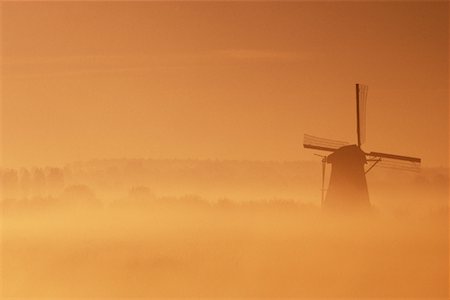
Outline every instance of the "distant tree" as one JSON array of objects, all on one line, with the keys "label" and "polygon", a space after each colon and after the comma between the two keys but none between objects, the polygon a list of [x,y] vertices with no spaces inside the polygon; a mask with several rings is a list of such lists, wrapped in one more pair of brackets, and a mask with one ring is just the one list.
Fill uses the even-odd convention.
[{"label": "distant tree", "polygon": [[216,204],[217,208],[222,209],[231,209],[235,207],[236,205],[236,203],[232,203],[234,202],[228,198],[219,198]]},{"label": "distant tree", "polygon": [[54,194],[62,190],[64,186],[64,174],[62,169],[58,168],[47,168],[46,172],[47,184],[48,191],[53,194]]},{"label": "distant tree", "polygon": [[185,195],[179,198],[177,202],[180,205],[191,207],[205,207],[209,206],[209,203],[203,198],[198,195],[192,194],[187,194],[189,195]]},{"label": "distant tree", "polygon": [[71,166],[66,166],[61,170],[63,171],[64,183],[65,184],[67,184],[73,180],[73,173],[70,167]]},{"label": "distant tree", "polygon": [[40,168],[34,168],[32,171],[32,194],[35,196],[41,196],[46,193],[46,180],[44,171]]},{"label": "distant tree", "polygon": [[85,185],[72,185],[65,188],[63,193],[61,197],[64,204],[71,206],[84,207],[97,207],[101,206],[101,202],[96,198],[95,194],[92,189]]},{"label": "distant tree", "polygon": [[134,186],[136,187],[132,187],[129,191],[129,195],[128,196],[131,201],[136,204],[146,204],[155,199],[155,195],[154,194],[148,187],[144,186]]},{"label": "distant tree", "polygon": [[10,198],[15,198],[17,197],[18,187],[18,175],[16,170],[14,169],[6,169],[2,171],[1,175],[1,179],[2,195],[3,199]]},{"label": "distant tree", "polygon": [[27,198],[30,194],[31,186],[32,184],[31,179],[31,175],[28,169],[24,168],[22,168],[19,172],[19,187],[22,197]]},{"label": "distant tree", "polygon": [[142,184],[142,178],[144,177],[145,173],[145,169],[143,165],[143,161],[138,159],[134,159],[136,160],[128,160],[123,170],[125,177],[126,178],[128,183],[135,184]]}]

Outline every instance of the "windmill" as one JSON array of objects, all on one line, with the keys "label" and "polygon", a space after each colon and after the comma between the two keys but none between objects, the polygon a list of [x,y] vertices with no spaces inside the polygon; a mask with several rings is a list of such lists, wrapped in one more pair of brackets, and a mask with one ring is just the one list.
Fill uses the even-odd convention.
[{"label": "windmill", "polygon": [[[365,119],[366,103],[368,87],[366,85],[356,84],[356,121],[357,143],[353,144],[335,140],[316,137],[305,133],[303,145],[305,148],[329,152],[332,154],[324,155],[317,155],[322,157],[322,206],[327,209],[342,210],[364,210],[370,208],[370,204],[366,178],[366,174],[376,165],[389,168],[414,171],[418,170],[421,160],[420,158],[377,152],[366,152],[361,149],[361,145],[365,142]],[[332,165],[328,189],[325,189],[325,168],[328,163]]]}]

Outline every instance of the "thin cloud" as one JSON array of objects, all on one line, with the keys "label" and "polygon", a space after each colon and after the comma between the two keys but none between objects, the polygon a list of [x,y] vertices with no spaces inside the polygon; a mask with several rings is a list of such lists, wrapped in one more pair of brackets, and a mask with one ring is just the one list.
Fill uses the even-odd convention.
[{"label": "thin cloud", "polygon": [[265,62],[263,61],[272,62],[295,62],[308,60],[312,57],[305,53],[296,52],[290,51],[262,50],[256,49],[230,49],[226,50],[222,50],[217,52],[225,58],[243,61],[252,61]]},{"label": "thin cloud", "polygon": [[46,76],[72,76],[81,74],[104,73],[140,73],[161,68],[181,68],[201,65],[205,66],[212,65],[221,65],[231,63],[292,63],[299,62],[311,59],[311,55],[304,53],[285,51],[264,50],[256,49],[226,49],[222,50],[215,50],[202,52],[158,53],[151,55],[85,55],[63,56],[35,56],[29,57],[19,56],[3,57],[2,66],[6,72],[3,73],[4,78],[25,78]]}]

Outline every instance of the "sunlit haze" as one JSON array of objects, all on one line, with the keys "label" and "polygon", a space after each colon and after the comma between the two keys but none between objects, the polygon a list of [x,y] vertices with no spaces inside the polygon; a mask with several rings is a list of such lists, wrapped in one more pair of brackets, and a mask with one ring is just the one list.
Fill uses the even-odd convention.
[{"label": "sunlit haze", "polygon": [[103,3],[81,2],[54,3],[2,2],[2,115],[3,159],[6,166],[61,165],[68,162],[98,158],[170,158],[264,160],[313,160],[312,154],[301,149],[303,133],[356,143],[354,84],[361,81],[369,86],[367,109],[367,141],[363,148],[368,151],[388,152],[421,157],[426,166],[445,166],[448,162],[448,3],[438,3],[270,3],[188,3],[128,2]]}]

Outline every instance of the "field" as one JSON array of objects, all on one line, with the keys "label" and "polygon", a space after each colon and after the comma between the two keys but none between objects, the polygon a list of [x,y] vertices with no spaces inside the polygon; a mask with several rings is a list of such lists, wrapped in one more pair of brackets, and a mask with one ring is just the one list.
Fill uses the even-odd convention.
[{"label": "field", "polygon": [[2,243],[2,275],[3,297],[108,297],[187,297],[265,297],[272,296],[295,297],[405,297],[445,298],[448,285],[448,245],[445,219],[388,219],[381,216],[355,217],[344,218],[328,216],[316,211],[307,213],[285,210],[267,211],[161,208],[157,210],[141,209],[56,212],[17,216],[4,219]]},{"label": "field", "polygon": [[[448,192],[445,178],[425,170],[420,176],[403,177],[403,182],[385,179],[387,175],[370,177],[373,211],[368,214],[330,214],[321,210],[317,198],[310,195],[317,184],[308,189],[284,189],[274,178],[280,177],[292,182],[286,171],[260,179],[264,183],[256,186],[248,172],[238,172],[226,183],[217,175],[219,185],[205,184],[205,196],[182,195],[182,190],[201,191],[201,185],[170,174],[178,179],[179,190],[162,182],[154,187],[156,194],[144,187],[134,187],[120,196],[117,190],[107,190],[109,185],[93,185],[93,190],[66,179],[65,186],[56,196],[3,199],[1,274],[2,298],[17,297],[69,298],[190,297],[241,297],[356,298],[373,297],[385,299],[392,297],[434,299],[446,299],[448,295]],[[270,195],[267,199],[261,198],[262,193]],[[251,189],[257,187],[252,198]],[[234,189],[231,182],[238,182]],[[168,195],[172,188],[174,196]]]}]

